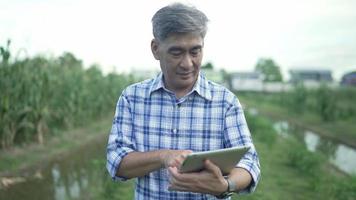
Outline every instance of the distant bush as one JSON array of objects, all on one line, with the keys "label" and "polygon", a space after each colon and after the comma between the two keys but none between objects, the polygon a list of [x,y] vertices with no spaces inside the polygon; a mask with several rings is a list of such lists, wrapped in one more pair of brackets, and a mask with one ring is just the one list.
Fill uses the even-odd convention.
[{"label": "distant bush", "polygon": [[97,183],[94,188],[90,188],[88,197],[92,197],[92,199],[101,200],[122,200],[133,199],[134,197],[134,179],[129,180],[125,182],[117,181],[113,181],[109,174],[104,166],[105,166],[105,164],[106,160],[102,159],[98,160],[93,161],[93,167],[96,168],[99,173],[100,176],[96,178],[98,178]]},{"label": "distant bush", "polygon": [[350,176],[337,176],[329,174],[324,174],[324,176],[320,176],[314,179],[313,180],[313,189],[317,195],[317,199],[325,199],[340,200],[338,199],[347,200],[354,200],[356,196],[356,177],[354,176],[348,177]]},{"label": "distant bush", "polygon": [[316,90],[314,95],[317,102],[315,106],[316,108],[316,113],[318,113],[321,118],[325,121],[331,121],[335,119],[336,115],[336,98],[334,94],[333,96],[333,91],[325,85],[322,85]]},{"label": "distant bush", "polygon": [[356,87],[345,87],[331,88],[326,85],[321,85],[320,87],[313,89],[309,89],[305,88],[302,84],[298,84],[290,91],[286,91],[278,93],[251,93],[246,92],[244,93],[240,92],[239,94],[247,98],[252,99],[259,102],[266,102],[278,105],[285,108],[293,113],[299,114],[308,113],[312,113],[320,117],[320,119],[326,122],[331,122],[339,120],[356,120],[356,107],[354,102],[356,102]]},{"label": "distant bush", "polygon": [[292,167],[303,173],[304,173],[310,176],[317,176],[321,169],[321,165],[325,162],[320,155],[317,154],[309,151],[306,149],[305,145],[297,141],[293,138],[288,138],[286,141],[290,147],[288,152],[286,152],[288,156],[287,155],[288,159],[287,164]]},{"label": "distant bush", "polygon": [[295,86],[294,90],[290,91],[292,92],[285,93],[287,101],[288,102],[287,105],[290,110],[297,113],[302,113],[305,111],[306,107],[307,100],[308,96],[308,92],[304,86],[303,84],[299,84]]},{"label": "distant bush", "polygon": [[333,189],[333,196],[337,199],[351,200],[355,198],[356,196],[356,177],[354,176],[352,177],[342,178],[338,178],[334,180]]},{"label": "distant bush", "polygon": [[246,115],[247,123],[252,135],[253,139],[259,140],[260,141],[266,144],[271,147],[275,142],[277,137],[277,134],[273,127],[272,123],[265,118],[258,116],[249,114],[247,111],[245,114]]}]

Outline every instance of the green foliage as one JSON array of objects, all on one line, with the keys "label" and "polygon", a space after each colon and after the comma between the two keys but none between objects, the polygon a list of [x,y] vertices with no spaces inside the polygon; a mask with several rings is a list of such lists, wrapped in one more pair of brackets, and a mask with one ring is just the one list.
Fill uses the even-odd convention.
[{"label": "green foliage", "polygon": [[297,113],[302,113],[304,112],[307,100],[307,90],[304,86],[303,84],[297,84],[294,89],[290,93],[286,93],[288,100],[286,101],[290,103],[287,104],[290,110]]},{"label": "green foliage", "polygon": [[240,92],[243,96],[256,101],[261,102],[274,104],[283,108],[285,108],[293,114],[314,114],[320,118],[323,122],[331,122],[351,120],[350,121],[356,120],[356,107],[354,102],[356,102],[356,88],[348,87],[331,88],[326,85],[322,85],[318,88],[314,89],[306,89],[303,84],[300,83],[295,85],[293,89],[289,91],[285,91],[278,93],[244,93]]},{"label": "green foliage", "polygon": [[280,68],[272,59],[268,58],[263,58],[259,59],[255,67],[255,71],[258,71],[265,75],[264,80],[266,82],[280,82],[283,80],[282,75],[280,71]]},{"label": "green foliage", "polygon": [[288,155],[288,159],[287,164],[292,167],[293,167],[302,173],[307,174],[305,175],[316,177],[320,172],[320,168],[321,166],[324,162],[320,155],[317,154],[309,151],[306,148],[302,143],[298,142],[293,138],[287,138],[289,139],[285,141],[288,142],[288,143],[290,147],[287,153]]},{"label": "green foliage", "polygon": [[[317,153],[309,152],[306,148],[297,138],[291,137],[277,137],[272,147],[263,140],[258,139],[259,135],[264,134],[268,125],[260,121],[269,121],[258,115],[251,116],[246,112],[248,123],[255,140],[255,144],[258,151],[261,165],[261,172],[262,177],[256,191],[250,195],[234,195],[232,199],[296,199],[323,199],[334,200],[341,199],[352,200],[356,195],[356,177],[350,177],[334,173],[335,169],[328,163],[325,157]],[[270,96],[266,99],[272,99]],[[271,121],[269,126],[272,126]]]},{"label": "green foliage", "polygon": [[356,177],[354,176],[352,177],[348,177],[346,180],[344,179],[339,178],[332,181],[336,181],[335,182],[333,185],[333,191],[334,191],[333,195],[335,198],[336,199],[341,199],[350,200],[356,197]]},{"label": "green foliage", "polygon": [[105,161],[104,159],[103,159],[93,161],[94,168],[97,168],[97,171],[100,172],[101,177],[98,177],[99,179],[95,187],[90,189],[90,195],[88,196],[93,196],[94,198],[92,199],[103,200],[122,200],[133,199],[134,197],[134,182],[133,180],[129,180],[125,182],[115,181],[114,182],[103,165],[104,166],[105,166]]},{"label": "green foliage", "polygon": [[61,57],[49,59],[40,56],[10,63],[0,63],[0,136],[1,148],[9,147],[15,144],[19,144],[30,141],[44,142],[49,133],[55,132],[55,130],[81,125],[108,114],[114,106],[123,87],[129,83],[129,79],[123,75],[111,74],[104,76],[96,65],[86,70],[82,68],[82,61],[78,59],[71,53],[64,53]]},{"label": "green foliage", "polygon": [[356,108],[355,104],[356,100],[356,88],[348,87],[341,87],[341,88],[330,90],[329,88],[328,94],[329,94],[327,98],[329,98],[333,100],[328,100],[328,102],[333,103],[332,107],[335,107],[333,115],[334,119],[346,120],[349,119],[356,118]]},{"label": "green foliage", "polygon": [[201,66],[201,69],[204,69],[213,70],[214,68],[213,64],[211,62],[207,62],[206,64]]},{"label": "green foliage", "polygon": [[271,122],[264,118],[258,116],[252,115],[247,112],[245,113],[246,117],[247,123],[251,132],[253,139],[255,139],[266,144],[270,147],[272,147],[276,140],[277,136],[277,134],[272,125]]},{"label": "green foliage", "polygon": [[336,109],[336,104],[335,96],[331,94],[333,93],[332,90],[325,85],[321,85],[323,86],[319,87],[315,94],[315,97],[317,102],[316,106],[317,114],[318,112],[320,117],[325,121],[331,121],[335,119]]},{"label": "green foliage", "polygon": [[323,175],[325,176],[320,176],[320,173],[319,176],[314,178],[311,182],[313,187],[311,188],[317,195],[316,194],[316,199],[326,199],[339,200],[337,199],[349,200],[353,199],[356,195],[356,177],[354,176],[340,177],[328,174]]}]

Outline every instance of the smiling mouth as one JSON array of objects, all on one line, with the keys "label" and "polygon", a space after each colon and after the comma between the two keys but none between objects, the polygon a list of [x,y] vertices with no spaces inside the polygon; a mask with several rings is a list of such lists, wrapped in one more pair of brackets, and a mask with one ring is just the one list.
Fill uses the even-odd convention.
[{"label": "smiling mouth", "polygon": [[192,72],[186,72],[184,73],[177,73],[178,75],[183,76],[188,76],[192,74]]}]

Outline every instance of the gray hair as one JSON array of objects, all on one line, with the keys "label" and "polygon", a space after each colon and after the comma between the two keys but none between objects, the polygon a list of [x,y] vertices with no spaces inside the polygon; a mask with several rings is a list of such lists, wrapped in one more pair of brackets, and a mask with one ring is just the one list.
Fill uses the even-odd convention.
[{"label": "gray hair", "polygon": [[179,3],[175,3],[162,8],[156,12],[152,19],[153,30],[153,34],[155,38],[161,41],[165,40],[171,33],[196,33],[200,34],[203,39],[207,31],[207,25],[208,19],[204,13],[196,8]]}]

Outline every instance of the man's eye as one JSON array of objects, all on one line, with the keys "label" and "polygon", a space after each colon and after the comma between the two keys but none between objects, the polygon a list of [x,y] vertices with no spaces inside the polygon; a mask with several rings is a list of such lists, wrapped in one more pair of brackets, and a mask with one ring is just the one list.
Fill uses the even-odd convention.
[{"label": "man's eye", "polygon": [[183,52],[180,50],[172,50],[168,52],[170,53],[170,54],[174,56],[180,56]]},{"label": "man's eye", "polygon": [[194,49],[190,51],[191,55],[196,56],[201,52],[201,50],[199,47],[198,49]]}]

